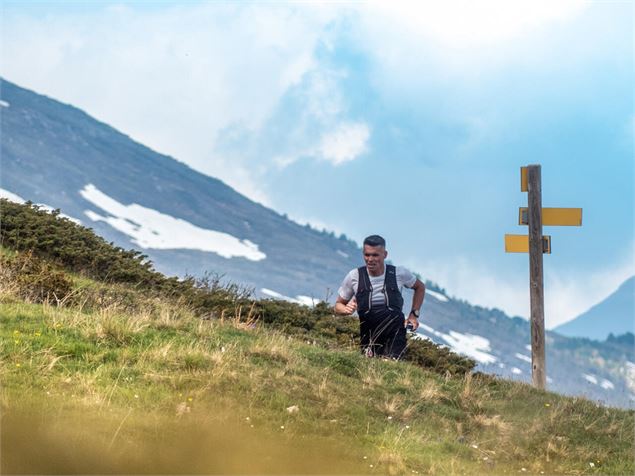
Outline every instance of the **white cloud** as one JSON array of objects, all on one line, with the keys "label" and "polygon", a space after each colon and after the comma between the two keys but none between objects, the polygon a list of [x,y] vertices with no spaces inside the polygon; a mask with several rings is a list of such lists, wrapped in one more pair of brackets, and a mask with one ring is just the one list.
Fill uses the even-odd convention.
[{"label": "white cloud", "polygon": [[373,8],[368,13],[375,14],[386,23],[393,22],[399,25],[400,29],[409,31],[417,36],[440,43],[445,47],[462,48],[473,50],[504,41],[551,23],[572,17],[587,6],[587,2],[580,0],[560,0],[556,2],[545,0],[520,1],[490,0],[478,2],[467,0],[451,0],[442,2],[434,1],[415,2],[404,0],[389,2],[378,0],[370,3]]},{"label": "white cloud", "polygon": [[321,67],[307,74],[303,82],[294,93],[297,97],[297,102],[292,111],[285,111],[285,114],[297,115],[297,119],[289,128],[283,142],[277,145],[285,151],[273,158],[273,163],[280,168],[284,168],[303,158],[317,158],[330,162],[336,166],[356,158],[367,150],[367,141],[370,135],[370,128],[364,122],[352,122],[345,119],[347,111],[346,101],[338,82],[346,76],[346,72],[325,67]]},{"label": "white cloud", "polygon": [[314,118],[321,122],[327,122],[331,120],[344,112],[344,99],[341,92],[338,87],[338,81],[342,79],[346,76],[346,72],[334,70],[327,68],[321,68],[320,70],[312,72],[308,79],[306,89],[303,94],[306,105],[306,110],[307,116]]},{"label": "white cloud", "polygon": [[367,142],[370,136],[370,128],[364,123],[347,123],[339,125],[334,131],[328,133],[323,136],[318,150],[321,157],[326,160],[338,165],[355,159],[368,150]]},{"label": "white cloud", "polygon": [[3,18],[2,47],[12,53],[3,57],[1,73],[7,79],[76,106],[158,151],[171,155],[200,171],[224,180],[251,198],[267,203],[265,191],[258,183],[253,164],[240,162],[235,158],[213,153],[218,133],[229,125],[238,124],[249,130],[260,129],[286,91],[316,66],[313,53],[323,31],[336,14],[331,6],[312,5],[200,3],[149,10],[130,6],[121,6],[78,12],[63,11],[36,16],[12,12]]}]

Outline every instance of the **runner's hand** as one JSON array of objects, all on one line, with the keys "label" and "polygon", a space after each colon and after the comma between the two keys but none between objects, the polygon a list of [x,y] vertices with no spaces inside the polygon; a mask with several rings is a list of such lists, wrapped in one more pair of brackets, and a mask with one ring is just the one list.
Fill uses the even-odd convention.
[{"label": "runner's hand", "polygon": [[417,330],[419,326],[419,324],[418,320],[415,315],[411,313],[408,317],[404,322],[404,326],[408,326],[408,323],[412,324],[412,328],[413,332]]},{"label": "runner's hand", "polygon": [[357,307],[357,306],[355,298],[353,298],[345,305],[345,309],[349,315],[356,311]]}]

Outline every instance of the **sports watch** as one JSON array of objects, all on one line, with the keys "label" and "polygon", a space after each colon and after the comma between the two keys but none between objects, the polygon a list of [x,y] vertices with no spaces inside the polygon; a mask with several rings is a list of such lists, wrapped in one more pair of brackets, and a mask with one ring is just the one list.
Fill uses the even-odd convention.
[{"label": "sports watch", "polygon": [[416,309],[412,309],[410,313],[415,315],[416,318],[419,318],[420,314],[420,311]]}]

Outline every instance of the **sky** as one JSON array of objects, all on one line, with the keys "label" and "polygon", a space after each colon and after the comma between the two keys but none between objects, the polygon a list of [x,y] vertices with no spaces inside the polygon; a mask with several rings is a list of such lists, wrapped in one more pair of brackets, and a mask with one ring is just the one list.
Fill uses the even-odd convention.
[{"label": "sky", "polygon": [[17,84],[82,109],[142,143],[221,180],[251,198],[303,224],[344,234],[360,243],[369,233],[385,236],[390,259],[445,288],[448,295],[523,317],[529,316],[528,255],[504,253],[504,234],[525,234],[527,229],[517,225],[518,207],[527,205],[527,194],[520,191],[520,166],[541,164],[543,207],[583,207],[583,227],[545,227],[552,240],[552,254],[544,257],[546,325],[548,329],[573,318],[615,291],[635,271],[634,62],[634,9],[632,1],[585,1],[307,2],[22,2],[2,1],[2,49],[0,75]]}]

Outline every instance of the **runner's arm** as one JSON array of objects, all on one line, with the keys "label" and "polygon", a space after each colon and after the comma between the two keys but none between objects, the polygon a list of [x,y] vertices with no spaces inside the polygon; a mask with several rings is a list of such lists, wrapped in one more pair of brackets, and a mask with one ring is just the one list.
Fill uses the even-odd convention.
[{"label": "runner's arm", "polygon": [[[425,284],[417,278],[412,288],[414,291],[411,310],[415,310],[420,311],[422,305],[424,300],[425,294]],[[413,326],[413,330],[416,330],[418,328],[419,324],[417,317],[410,311],[407,319]]]}]

